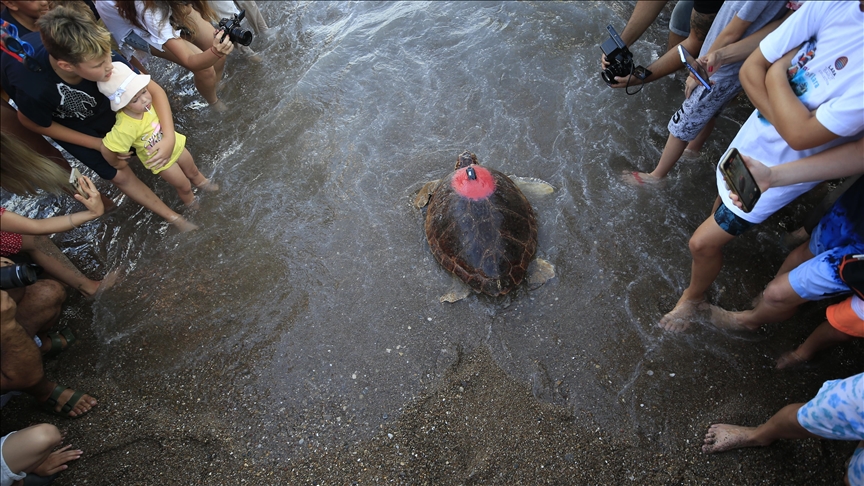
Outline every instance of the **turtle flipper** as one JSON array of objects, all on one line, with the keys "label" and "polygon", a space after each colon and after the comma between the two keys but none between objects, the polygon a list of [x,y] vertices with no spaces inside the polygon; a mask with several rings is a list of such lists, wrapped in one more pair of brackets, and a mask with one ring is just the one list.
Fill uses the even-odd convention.
[{"label": "turtle flipper", "polygon": [[532,289],[542,286],[547,281],[555,276],[555,268],[553,264],[540,258],[536,258],[528,265],[527,276],[528,282]]},{"label": "turtle flipper", "polygon": [[530,198],[531,197],[544,196],[553,193],[555,189],[553,186],[546,182],[539,179],[515,176],[516,175],[509,175],[510,179],[516,184],[526,197]]},{"label": "turtle flipper", "polygon": [[452,303],[462,300],[471,294],[471,288],[469,287],[459,280],[454,279],[454,283],[453,284],[446,294],[440,297],[439,301],[443,303],[445,302]]},{"label": "turtle flipper", "polygon": [[431,198],[432,195],[440,180],[435,180],[426,183],[418,192],[413,201],[414,206],[418,208],[422,208],[426,206]]}]

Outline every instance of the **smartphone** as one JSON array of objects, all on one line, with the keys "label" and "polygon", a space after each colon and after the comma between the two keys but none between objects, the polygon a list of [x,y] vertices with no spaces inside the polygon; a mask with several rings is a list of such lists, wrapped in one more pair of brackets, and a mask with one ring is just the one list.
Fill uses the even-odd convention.
[{"label": "smartphone", "polygon": [[733,147],[727,153],[720,162],[719,166],[725,180],[731,191],[737,195],[743,206],[743,211],[750,212],[754,207],[761,196],[761,192],[754,178],[749,170],[746,166],[738,150]]},{"label": "smartphone", "polygon": [[712,88],[708,80],[708,75],[704,68],[698,63],[696,61],[683,46],[679,45],[677,47],[682,63],[686,65],[691,72],[696,78],[705,88],[707,92],[711,92]]},{"label": "smartphone", "polygon": [[73,168],[70,175],[69,182],[75,189],[80,195],[86,199],[89,199],[89,195],[84,191],[80,184],[78,180],[82,175],[77,168]]}]

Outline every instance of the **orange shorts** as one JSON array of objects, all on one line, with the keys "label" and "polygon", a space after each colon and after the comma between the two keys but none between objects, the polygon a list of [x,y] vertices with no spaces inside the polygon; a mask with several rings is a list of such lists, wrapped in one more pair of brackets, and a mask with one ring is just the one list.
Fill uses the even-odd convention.
[{"label": "orange shorts", "polygon": [[864,321],[856,314],[851,305],[853,296],[840,303],[829,306],[826,310],[826,317],[830,324],[836,329],[846,334],[857,337],[864,337]]}]

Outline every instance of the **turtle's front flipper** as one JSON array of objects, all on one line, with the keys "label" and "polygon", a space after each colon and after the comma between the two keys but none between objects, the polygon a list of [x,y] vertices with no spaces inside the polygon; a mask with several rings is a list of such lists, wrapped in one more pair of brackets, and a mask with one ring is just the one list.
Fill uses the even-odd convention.
[{"label": "turtle's front flipper", "polygon": [[417,208],[421,208],[426,206],[431,198],[432,195],[440,180],[435,180],[427,183],[420,189],[414,199],[413,203]]},{"label": "turtle's front flipper", "polygon": [[547,195],[553,193],[555,189],[553,186],[546,182],[539,179],[522,177],[510,175],[510,178],[528,198]]},{"label": "turtle's front flipper", "polygon": [[460,280],[454,278],[454,282],[453,284],[446,294],[440,297],[439,301],[443,303],[445,302],[452,303],[456,302],[465,298],[471,293],[471,289]]},{"label": "turtle's front flipper", "polygon": [[529,265],[527,272],[528,274],[527,280],[532,289],[542,286],[547,281],[555,276],[555,269],[554,265],[547,261],[536,257]]}]

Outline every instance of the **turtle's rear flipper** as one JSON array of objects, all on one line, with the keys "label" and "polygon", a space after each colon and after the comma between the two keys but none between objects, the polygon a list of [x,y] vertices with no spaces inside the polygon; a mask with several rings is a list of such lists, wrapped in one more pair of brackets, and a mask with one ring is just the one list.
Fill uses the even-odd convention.
[{"label": "turtle's rear flipper", "polygon": [[554,265],[547,261],[539,258],[536,258],[530,263],[527,271],[528,275],[527,279],[531,289],[537,288],[543,285],[547,281],[555,276],[555,269]]},{"label": "turtle's rear flipper", "polygon": [[454,278],[454,282],[453,284],[446,294],[440,297],[439,301],[443,303],[445,302],[452,303],[462,300],[471,294],[471,289],[461,281]]},{"label": "turtle's rear flipper", "polygon": [[509,175],[510,179],[516,184],[523,193],[528,198],[548,195],[554,192],[555,188],[547,182],[534,178],[521,177],[513,175]]},{"label": "turtle's rear flipper", "polygon": [[426,206],[431,198],[432,195],[440,180],[435,180],[427,183],[420,189],[414,199],[413,204],[418,208],[422,208]]}]

